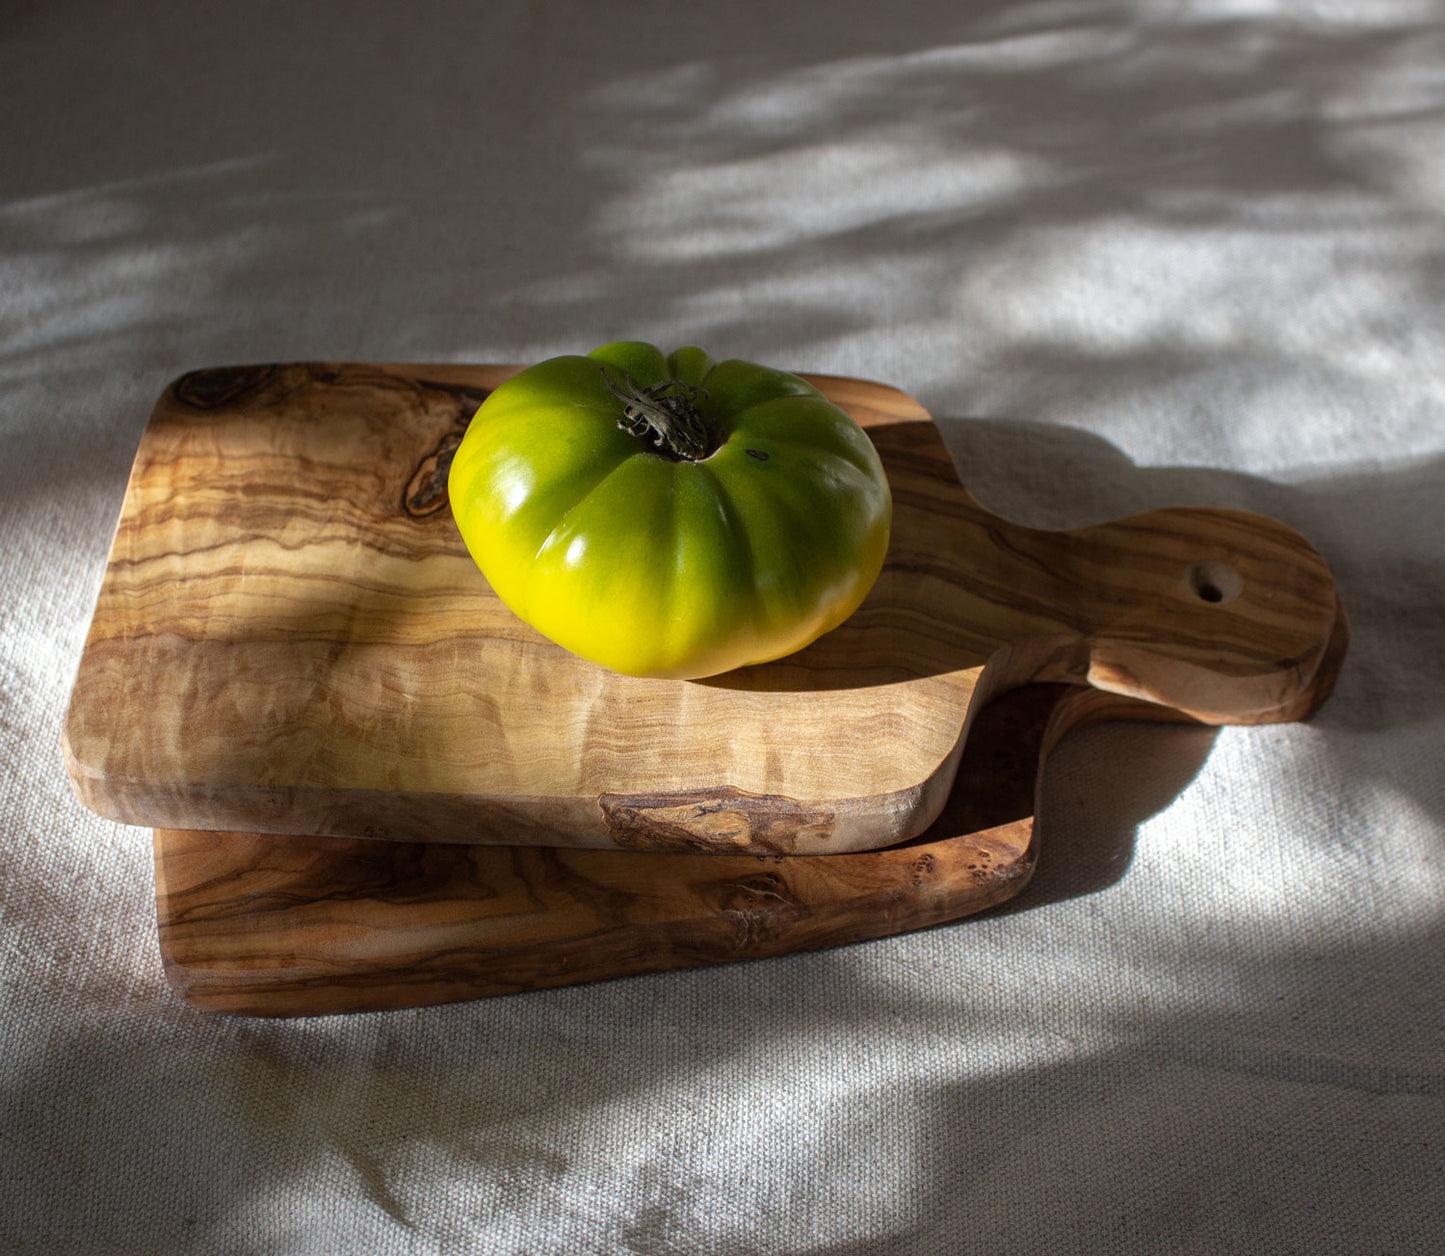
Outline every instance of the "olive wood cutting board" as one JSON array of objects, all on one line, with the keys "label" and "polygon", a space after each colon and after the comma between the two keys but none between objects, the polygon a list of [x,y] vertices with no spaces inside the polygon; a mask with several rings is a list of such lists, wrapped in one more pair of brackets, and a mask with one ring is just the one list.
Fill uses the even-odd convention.
[{"label": "olive wood cutting board", "polygon": [[[1188,719],[1175,711],[1079,685],[1033,684],[1001,694],[977,714],[945,807],[924,835],[893,848],[836,855],[709,854],[400,842],[157,829],[154,836],[159,944],[166,975],[177,995],[206,1011],[273,1017],[393,1009],[762,957],[882,937],[952,921],[1006,901],[1025,889],[1036,867],[1042,835],[1036,804],[1047,754],[1066,732],[1099,719]],[[1269,713],[1276,720],[1304,719],[1327,697],[1347,645],[1342,614],[1309,687],[1288,706]]]},{"label": "olive wood cutting board", "polygon": [[936,821],[951,791],[972,720],[992,697],[1032,681],[1084,685],[1217,723],[1277,720],[1310,694],[1337,620],[1336,595],[1325,562],[1295,531],[1262,516],[1217,509],[1163,509],[1065,533],[1028,529],[993,516],[969,496],[927,411],[896,388],[838,377],[808,377],[869,431],[891,482],[895,516],[888,558],[874,590],[848,622],[794,656],[700,682],[620,677],[565,652],[516,619],[493,594],[465,551],[445,500],[448,461],[480,400],[518,367],[298,364],[194,371],[165,390],[140,444],[65,723],[64,756],[79,799],[107,817],[163,829],[418,842],[807,856],[879,849],[916,837]]}]

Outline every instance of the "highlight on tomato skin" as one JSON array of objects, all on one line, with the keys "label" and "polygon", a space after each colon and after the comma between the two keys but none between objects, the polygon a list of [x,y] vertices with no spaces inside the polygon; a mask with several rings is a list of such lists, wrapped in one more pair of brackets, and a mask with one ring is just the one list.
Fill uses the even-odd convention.
[{"label": "highlight on tomato skin", "polygon": [[627,341],[540,362],[504,382],[481,404],[454,458],[447,480],[453,515],[469,551],[497,595],[518,617],[567,650],[620,674],[693,680],[790,655],[841,623],[858,607],[877,579],[887,550],[892,510],[888,481],[873,444],[854,420],[798,375],[735,359],[716,361],[699,347],[684,347],[668,355],[649,343]]}]

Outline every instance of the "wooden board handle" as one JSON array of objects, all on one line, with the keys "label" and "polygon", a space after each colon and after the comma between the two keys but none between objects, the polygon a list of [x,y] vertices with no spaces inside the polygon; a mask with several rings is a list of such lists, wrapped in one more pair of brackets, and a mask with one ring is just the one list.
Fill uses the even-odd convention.
[{"label": "wooden board handle", "polygon": [[1038,572],[1031,591],[1043,593],[1054,608],[1072,608],[1076,635],[1050,642],[1048,631],[1023,632],[1011,648],[1023,656],[1005,663],[1008,671],[1024,663],[1032,680],[1068,679],[1102,690],[1167,706],[1210,723],[1252,723],[1276,720],[1310,685],[1337,622],[1337,597],[1327,564],[1298,533],[1272,519],[1238,510],[1167,508],[1068,533],[1010,532],[1009,548]]},{"label": "wooden board handle", "polygon": [[[862,417],[893,484],[895,520],[888,562],[874,594],[849,624],[812,646],[805,659],[815,677],[837,653],[836,668],[873,666],[881,678],[890,660],[918,675],[977,671],[982,698],[1031,681],[1067,681],[1176,709],[1210,723],[1266,723],[1306,692],[1337,619],[1337,596],[1327,563],[1303,537],[1281,522],[1258,514],[1217,508],[1167,508],[1070,531],[1035,530],[1002,518],[980,505],[964,488],[935,424],[898,414],[880,421],[866,410]],[[793,676],[786,661],[774,665],[782,689]],[[769,672],[735,678],[743,685],[766,682]]]}]

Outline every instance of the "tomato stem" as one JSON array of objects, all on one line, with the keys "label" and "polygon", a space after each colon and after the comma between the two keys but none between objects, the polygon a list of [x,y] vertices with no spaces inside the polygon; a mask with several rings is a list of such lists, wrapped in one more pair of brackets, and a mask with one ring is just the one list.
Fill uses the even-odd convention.
[{"label": "tomato stem", "polygon": [[670,380],[640,389],[628,374],[624,376],[625,384],[618,385],[603,366],[603,378],[611,392],[624,403],[623,417],[618,420],[618,427],[641,440],[651,439],[653,446],[664,456],[676,460],[700,461],[711,455],[722,444],[713,428],[696,404],[706,393],[704,389],[678,380]]}]

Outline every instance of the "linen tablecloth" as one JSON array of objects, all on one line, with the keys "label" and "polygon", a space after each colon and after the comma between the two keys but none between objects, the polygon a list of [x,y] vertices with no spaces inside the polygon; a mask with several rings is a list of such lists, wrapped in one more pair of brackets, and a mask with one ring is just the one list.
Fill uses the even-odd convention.
[{"label": "linen tablecloth", "polygon": [[[1445,763],[1445,8],[1425,0],[1193,0],[613,5],[516,0],[486,4],[0,5],[0,1251],[63,1253],[1180,1253],[1432,1253],[1445,1241]],[[281,360],[530,361],[626,337],[896,384],[936,414],[966,483],[993,510],[1034,526],[1076,526],[1162,505],[1260,510],[1301,530],[1329,560],[1353,623],[1352,648],[1334,698],[1311,723],[1261,728],[1102,726],[1068,740],[1048,768],[1041,871],[1011,908],[913,935],[784,958],[403,1012],[278,1022],[206,1016],[169,993],[157,956],[149,832],[102,821],[73,801],[58,751],[62,720],[134,450],[156,397],[174,376],[201,366]]]}]

